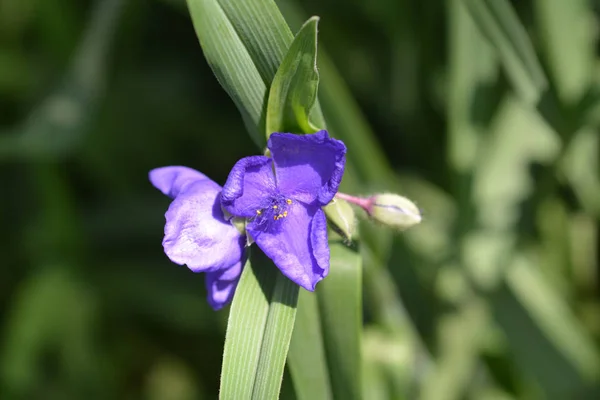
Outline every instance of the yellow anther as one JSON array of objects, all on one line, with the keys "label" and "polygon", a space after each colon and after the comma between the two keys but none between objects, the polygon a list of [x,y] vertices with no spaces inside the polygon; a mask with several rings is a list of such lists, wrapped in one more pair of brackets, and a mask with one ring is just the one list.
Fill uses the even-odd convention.
[{"label": "yellow anther", "polygon": [[287,199],[286,202],[288,205],[292,204],[292,200],[291,199]]},{"label": "yellow anther", "polygon": [[287,217],[288,212],[286,211],[284,211],[283,216],[283,217]]},{"label": "yellow anther", "polygon": [[260,210],[258,210],[256,211],[257,215],[261,215],[262,213],[262,211]]},{"label": "yellow anther", "polygon": [[272,218],[276,221],[278,218],[279,217],[275,216]]},{"label": "yellow anther", "polygon": [[276,209],[279,207],[277,205],[272,205],[274,206],[271,208]]}]

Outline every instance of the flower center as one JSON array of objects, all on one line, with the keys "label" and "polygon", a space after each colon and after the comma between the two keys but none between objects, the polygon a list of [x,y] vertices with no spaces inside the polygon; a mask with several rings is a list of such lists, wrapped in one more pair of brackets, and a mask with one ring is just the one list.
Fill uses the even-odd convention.
[{"label": "flower center", "polygon": [[264,224],[268,226],[271,225],[272,221],[280,221],[288,216],[289,206],[293,203],[292,199],[279,195],[269,198],[262,208],[256,210],[256,216],[254,219],[259,227]]}]

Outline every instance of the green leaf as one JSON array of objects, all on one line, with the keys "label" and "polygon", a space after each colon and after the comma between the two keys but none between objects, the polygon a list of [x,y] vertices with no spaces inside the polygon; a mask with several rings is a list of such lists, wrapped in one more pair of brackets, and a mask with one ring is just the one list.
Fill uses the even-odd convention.
[{"label": "green leaf", "polygon": [[288,356],[288,365],[293,381],[296,395],[299,400],[332,399],[331,386],[326,361],[319,311],[316,294],[303,290],[299,296],[297,316]]},{"label": "green leaf", "polygon": [[531,42],[526,31],[508,0],[463,0],[469,11],[475,23],[495,48],[503,64],[515,90],[524,101],[531,104],[537,103],[547,86],[547,80],[540,65]]},{"label": "green leaf", "polygon": [[265,142],[260,127],[265,124],[262,118],[267,86],[255,64],[247,47],[247,43],[243,42],[236,27],[219,2],[215,0],[188,0],[188,5],[195,29],[206,58],[210,66],[220,83],[235,103],[241,114],[248,131],[253,139],[259,147],[264,146]]},{"label": "green leaf", "polygon": [[317,55],[317,29],[319,17],[311,17],[302,27],[294,39],[275,76],[271,86],[268,101],[266,123],[266,132],[267,138],[274,132],[312,133],[324,128],[324,122],[321,118],[314,124],[309,121],[309,116],[317,98],[319,79],[316,63]]},{"label": "green leaf", "polygon": [[356,399],[361,399],[362,389],[361,337],[362,331],[362,299],[361,295],[362,271],[360,254],[338,241],[330,241],[331,262],[329,275],[318,286],[317,293],[328,365],[330,372],[331,384],[335,398],[347,400]]},{"label": "green leaf", "polygon": [[588,0],[536,0],[534,4],[535,8],[536,26],[539,26],[541,41],[552,79],[562,100],[569,104],[578,101],[591,83],[594,72],[596,36],[592,11],[592,3]]},{"label": "green leaf", "polygon": [[[266,143],[265,137],[268,94],[272,82],[293,40],[292,32],[275,4],[272,0],[187,0],[188,6],[196,32],[205,56],[219,82],[235,103],[253,140],[262,149]],[[320,126],[324,126],[321,110],[317,100],[311,114],[311,120]]]},{"label": "green leaf", "polygon": [[228,323],[224,350],[220,396],[225,399],[278,399],[286,358],[294,324],[299,287],[280,273],[269,259],[258,251],[254,251],[243,272],[233,300]]}]

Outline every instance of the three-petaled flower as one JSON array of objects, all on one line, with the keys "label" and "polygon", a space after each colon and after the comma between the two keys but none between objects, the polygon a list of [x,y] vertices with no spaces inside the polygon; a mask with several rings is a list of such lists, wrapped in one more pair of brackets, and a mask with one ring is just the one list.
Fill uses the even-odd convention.
[{"label": "three-petaled flower", "polygon": [[246,231],[263,251],[287,277],[307,290],[313,291],[316,284],[329,273],[329,253],[326,216],[321,208],[330,202],[336,194],[344,172],[346,147],[341,141],[330,138],[325,130],[314,134],[298,135],[286,133],[276,133],[271,135],[267,144],[272,157],[260,156],[246,157],[237,162],[230,173],[221,195],[221,201],[225,210],[233,216],[247,218]]},{"label": "three-petaled flower", "polygon": [[155,187],[174,199],[166,214],[165,236],[163,244],[166,253],[173,262],[186,265],[195,272],[207,272],[207,284],[209,303],[217,310],[231,300],[242,270],[244,238],[234,226],[226,220],[221,207],[229,214],[227,218],[238,217],[246,220],[246,233],[290,280],[313,292],[317,283],[327,275],[329,270],[329,253],[326,216],[321,208],[331,201],[336,194],[344,172],[346,147],[341,141],[330,138],[325,130],[309,135],[297,135],[285,133],[273,133],[267,143],[271,156],[254,156],[243,158],[235,164],[222,190],[218,185],[200,173],[185,167],[166,167],[151,171],[150,178]]}]

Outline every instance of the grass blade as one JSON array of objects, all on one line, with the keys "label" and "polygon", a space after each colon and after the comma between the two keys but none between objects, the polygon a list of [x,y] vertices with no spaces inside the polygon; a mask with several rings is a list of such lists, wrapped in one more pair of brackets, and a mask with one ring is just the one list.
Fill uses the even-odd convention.
[{"label": "grass blade", "polygon": [[234,26],[217,0],[189,0],[188,5],[195,29],[206,58],[211,68],[222,86],[232,99],[241,113],[247,129],[255,143],[261,147],[266,143],[260,127],[264,125],[264,120],[261,120],[267,88],[249,52]]},{"label": "grass blade", "polygon": [[281,274],[265,256],[255,250],[251,261],[246,264],[232,303],[227,329],[223,362],[220,392],[220,399],[276,399],[279,395],[285,362],[294,324],[299,287]]},{"label": "grass blade", "polygon": [[331,264],[329,276],[320,283],[317,292],[328,365],[330,370],[331,384],[335,398],[347,400],[361,399],[362,393],[362,373],[361,350],[362,320],[362,299],[361,292],[362,276],[361,259],[360,255],[340,242],[330,242],[331,258]]},{"label": "grass blade", "polygon": [[288,356],[288,365],[294,384],[297,400],[309,400],[318,399],[327,400],[332,398],[329,376],[325,356],[319,311],[316,294],[305,291],[300,291],[296,321]]}]

